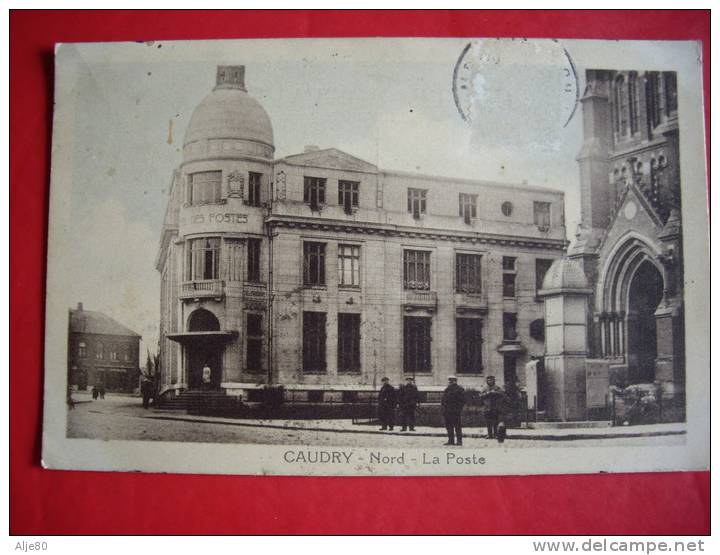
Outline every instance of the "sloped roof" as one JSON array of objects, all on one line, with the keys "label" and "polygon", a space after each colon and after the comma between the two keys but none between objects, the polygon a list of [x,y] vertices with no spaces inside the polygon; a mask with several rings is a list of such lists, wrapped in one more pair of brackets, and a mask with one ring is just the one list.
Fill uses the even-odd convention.
[{"label": "sloped roof", "polygon": [[277,161],[295,165],[322,167],[332,169],[336,169],[357,171],[369,173],[376,173],[378,170],[377,166],[363,160],[345,152],[335,148],[329,148],[325,149],[311,150],[299,154],[289,155],[282,159]]},{"label": "sloped roof", "polygon": [[70,310],[70,332],[112,335],[118,335],[140,337],[140,335],[101,312],[84,310]]}]

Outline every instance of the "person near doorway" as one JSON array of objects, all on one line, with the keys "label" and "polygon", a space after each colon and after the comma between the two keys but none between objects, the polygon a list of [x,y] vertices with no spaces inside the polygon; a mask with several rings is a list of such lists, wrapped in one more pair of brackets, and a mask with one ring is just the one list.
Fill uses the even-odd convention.
[{"label": "person near doorway", "polygon": [[143,402],[143,408],[148,409],[150,404],[150,400],[152,395],[152,382],[149,377],[143,374],[141,381],[141,391]]},{"label": "person near doorway", "polygon": [[406,431],[409,427],[409,431],[415,431],[415,418],[416,408],[419,401],[419,393],[412,377],[406,377],[406,384],[399,388],[399,402],[402,431]]},{"label": "person near doorway", "polygon": [[211,389],[212,375],[212,371],[209,365],[205,364],[202,370],[202,388],[206,390]]},{"label": "person near doorway", "polygon": [[448,442],[444,445],[462,445],[462,429],[461,416],[465,401],[465,389],[458,385],[456,376],[448,376],[448,385],[444,391],[441,404],[442,411],[446,426],[448,437]]},{"label": "person near doorway", "polygon": [[383,377],[381,380],[382,386],[378,395],[378,415],[381,425],[380,430],[394,430],[395,408],[397,401],[397,391],[389,382],[389,378]]},{"label": "person near doorway", "polygon": [[99,395],[99,389],[97,385],[94,385],[92,389],[92,396],[93,400],[97,400]]},{"label": "person near doorway", "polygon": [[497,439],[498,427],[501,420],[503,407],[505,400],[505,394],[501,387],[496,385],[494,376],[488,376],[486,379],[486,384],[481,391],[480,396],[483,412],[487,427],[488,435],[488,439]]}]

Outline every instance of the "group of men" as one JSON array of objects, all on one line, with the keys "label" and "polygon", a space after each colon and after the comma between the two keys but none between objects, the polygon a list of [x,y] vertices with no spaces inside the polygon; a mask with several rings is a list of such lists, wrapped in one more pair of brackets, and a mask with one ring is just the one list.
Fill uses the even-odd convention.
[{"label": "group of men", "polygon": [[[406,377],[406,383],[397,389],[390,384],[389,378],[382,377],[382,385],[378,395],[378,416],[381,426],[380,430],[394,430],[395,422],[395,408],[399,407],[401,431],[415,431],[415,416],[419,398],[419,393],[412,377]],[[443,392],[441,407],[448,436],[447,445],[463,445],[462,425],[462,410],[466,403],[466,391],[458,383],[457,376],[448,376],[448,385]],[[495,382],[495,376],[487,376],[485,385],[480,393],[480,400],[488,431],[487,437],[503,442],[505,433],[502,421],[502,411],[505,398],[504,391]]]}]

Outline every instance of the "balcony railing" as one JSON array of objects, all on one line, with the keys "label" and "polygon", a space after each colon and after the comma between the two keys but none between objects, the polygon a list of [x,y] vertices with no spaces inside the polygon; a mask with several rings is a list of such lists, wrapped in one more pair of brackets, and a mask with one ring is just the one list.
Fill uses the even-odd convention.
[{"label": "balcony railing", "polygon": [[182,283],[180,295],[181,300],[182,299],[216,297],[223,297],[223,288],[224,282],[221,280],[195,280]]},{"label": "balcony railing", "polygon": [[437,293],[433,291],[404,290],[403,304],[407,307],[437,308]]}]

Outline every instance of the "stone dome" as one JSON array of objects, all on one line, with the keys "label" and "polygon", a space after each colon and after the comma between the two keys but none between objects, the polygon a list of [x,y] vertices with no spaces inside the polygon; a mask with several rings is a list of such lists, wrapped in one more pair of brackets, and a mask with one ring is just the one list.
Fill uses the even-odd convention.
[{"label": "stone dome", "polygon": [[217,83],[213,91],[202,100],[193,113],[185,135],[184,146],[186,155],[195,158],[202,158],[204,154],[210,154],[214,151],[255,155],[266,157],[268,151],[271,158],[274,148],[272,124],[267,113],[260,103],[248,94],[244,85],[244,66],[218,66]]},{"label": "stone dome", "polygon": [[583,270],[579,263],[574,260],[567,258],[563,258],[555,261],[548,270],[544,278],[542,286],[542,292],[573,291],[588,292],[589,288],[588,282]]}]

